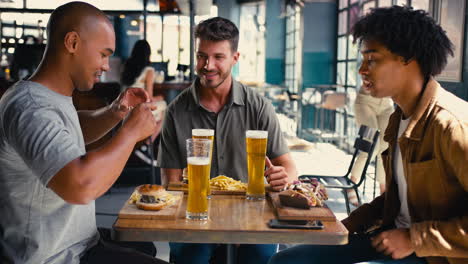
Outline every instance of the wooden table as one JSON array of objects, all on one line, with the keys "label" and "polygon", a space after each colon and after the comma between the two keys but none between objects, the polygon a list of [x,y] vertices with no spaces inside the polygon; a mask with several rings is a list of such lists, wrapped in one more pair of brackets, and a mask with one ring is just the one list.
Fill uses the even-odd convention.
[{"label": "wooden table", "polygon": [[275,218],[270,201],[247,201],[243,195],[213,195],[209,203],[209,221],[185,220],[186,196],[183,201],[177,218],[172,220],[117,219],[113,226],[113,238],[122,241],[158,241],[204,243],[249,244],[275,244],[279,243],[296,244],[312,244],[331,245],[346,244],[348,240],[348,231],[339,221],[333,222],[324,222],[324,230],[276,229],[271,229],[266,225],[269,220]]}]

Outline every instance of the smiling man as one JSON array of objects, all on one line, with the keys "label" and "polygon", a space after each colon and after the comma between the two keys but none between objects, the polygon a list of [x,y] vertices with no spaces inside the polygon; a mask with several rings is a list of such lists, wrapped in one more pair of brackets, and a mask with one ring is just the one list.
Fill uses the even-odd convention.
[{"label": "smiling man", "polygon": [[453,53],[453,47],[445,32],[426,12],[405,7],[395,6],[375,9],[354,24],[353,35],[361,44],[362,63],[359,69],[364,88],[370,91],[371,95],[378,98],[391,97],[398,106],[390,118],[384,137],[390,147],[382,154],[386,175],[386,192],[369,203],[358,208],[342,221],[350,233],[349,244],[342,246],[300,246],[288,249],[273,257],[270,264],[287,263],[311,263],[344,264],[348,263],[423,264],[455,264],[468,263],[468,114],[468,103],[445,90],[434,79],[445,67],[448,55]]},{"label": "smiling man", "polygon": [[[114,30],[106,15],[93,6],[82,2],[72,2],[59,7],[51,14],[47,28],[48,42],[41,64],[30,80],[19,81],[5,93],[0,102],[0,263],[61,263],[65,264],[92,263],[161,263],[152,257],[100,239],[95,220],[95,200],[109,189],[119,176],[136,143],[152,134],[158,126],[152,115],[147,94],[141,89],[131,89],[124,92],[108,107],[94,111],[77,112],[72,101],[73,90],[89,91],[99,79],[100,75],[109,69],[109,59],[115,48]],[[86,153],[85,145],[99,139],[129,114],[128,119],[112,139],[98,149]]]},{"label": "smiling man", "polygon": [[[264,98],[249,88],[234,80],[231,74],[232,67],[238,62],[239,56],[238,48],[239,33],[237,27],[230,21],[223,18],[217,17],[201,22],[195,30],[196,44],[196,69],[198,76],[193,85],[181,93],[170,105],[167,111],[161,135],[161,141],[158,161],[162,169],[162,174],[166,181],[182,181],[182,169],[187,166],[185,140],[192,137],[191,130],[197,128],[213,129],[215,133],[211,171],[211,177],[225,175],[247,183],[247,164],[245,134],[246,130],[263,130],[268,131],[267,155],[273,164],[265,172],[266,179],[274,189],[278,190],[284,187],[287,182],[297,179],[296,170],[285,141],[282,136],[280,128],[273,106]],[[177,263],[208,263],[216,245],[171,243],[171,254],[175,259]],[[276,249],[276,245],[241,245],[239,252],[241,263],[266,263]]]}]

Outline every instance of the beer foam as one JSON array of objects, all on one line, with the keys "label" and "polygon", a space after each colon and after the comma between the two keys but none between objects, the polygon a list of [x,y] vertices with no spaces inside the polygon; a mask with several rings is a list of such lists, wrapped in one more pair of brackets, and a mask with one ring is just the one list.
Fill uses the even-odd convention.
[{"label": "beer foam", "polygon": [[210,158],[208,157],[188,157],[187,160],[188,164],[195,165],[208,165],[210,162]]},{"label": "beer foam", "polygon": [[214,136],[214,130],[212,129],[192,129],[192,136]]},{"label": "beer foam", "polygon": [[268,138],[268,131],[256,130],[247,130],[246,133],[246,137],[249,138],[261,139]]}]

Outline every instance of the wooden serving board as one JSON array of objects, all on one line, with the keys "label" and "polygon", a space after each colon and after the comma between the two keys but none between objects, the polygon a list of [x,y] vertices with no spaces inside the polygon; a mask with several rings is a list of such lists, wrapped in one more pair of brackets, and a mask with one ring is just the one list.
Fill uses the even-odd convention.
[{"label": "wooden serving board", "polygon": [[157,211],[149,211],[138,209],[135,204],[129,204],[130,198],[126,201],[123,207],[120,211],[118,216],[119,218],[144,219],[152,220],[153,219],[176,219],[181,204],[183,199],[183,192],[177,191],[170,191],[168,192],[177,197],[177,201],[176,201],[170,206],[166,207],[161,210]]},{"label": "wooden serving board", "polygon": [[[243,190],[222,190],[211,187],[211,194],[214,195],[245,195],[247,191]],[[184,193],[188,193],[188,185],[184,183],[180,182],[170,182],[168,186],[167,190],[174,191],[183,191]]]},{"label": "wooden serving board", "polygon": [[312,207],[308,209],[303,209],[288,207],[281,205],[279,198],[279,192],[269,192],[268,195],[270,196],[273,208],[278,219],[283,220],[313,220],[332,221],[336,221],[336,217],[332,211],[328,207],[325,203],[323,207]]}]

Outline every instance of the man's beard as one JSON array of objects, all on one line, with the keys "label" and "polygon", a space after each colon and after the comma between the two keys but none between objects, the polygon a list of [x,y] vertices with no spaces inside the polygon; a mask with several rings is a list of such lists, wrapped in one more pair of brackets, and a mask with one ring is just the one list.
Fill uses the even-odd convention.
[{"label": "man's beard", "polygon": [[[229,76],[229,72],[228,72],[224,74],[219,74],[219,79],[220,79],[219,83],[215,84],[214,83],[213,84],[214,80],[208,80],[205,78],[201,78],[201,81],[202,85],[208,88],[211,88],[215,89],[217,88],[224,83]],[[205,73],[210,73],[206,71],[201,71],[201,76],[204,76]]]}]

